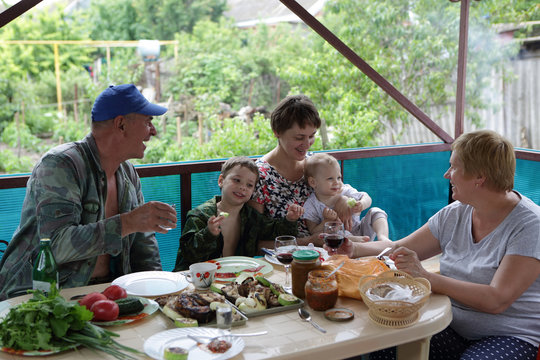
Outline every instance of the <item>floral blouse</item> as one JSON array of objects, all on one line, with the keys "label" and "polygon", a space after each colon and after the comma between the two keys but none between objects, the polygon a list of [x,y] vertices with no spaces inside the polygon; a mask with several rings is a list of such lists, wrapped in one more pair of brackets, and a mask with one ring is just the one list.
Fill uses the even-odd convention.
[{"label": "floral blouse", "polygon": [[[292,182],[283,177],[276,169],[265,160],[257,158],[256,163],[259,169],[260,178],[252,197],[252,199],[265,206],[265,213],[274,218],[285,218],[289,205],[294,203],[303,206],[308,197],[313,192],[303,177],[299,181]],[[303,219],[298,221],[298,237],[305,237],[310,235],[309,231]]]}]

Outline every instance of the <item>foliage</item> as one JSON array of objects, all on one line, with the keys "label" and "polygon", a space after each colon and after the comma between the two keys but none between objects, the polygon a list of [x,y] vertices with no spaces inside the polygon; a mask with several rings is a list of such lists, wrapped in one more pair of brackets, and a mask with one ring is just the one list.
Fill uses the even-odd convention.
[{"label": "foliage", "polygon": [[6,149],[8,150],[0,150],[0,171],[11,174],[28,172],[34,165],[34,164],[31,158],[26,156],[18,156],[14,154],[12,150]]},{"label": "foliage", "polygon": [[[235,109],[247,105],[270,107],[276,100],[268,90],[272,88],[272,80],[277,78],[275,71],[275,66],[280,60],[284,62],[292,61],[300,45],[300,39],[291,36],[291,32],[283,27],[273,30],[263,26],[257,31],[241,30],[235,27],[232,23],[224,21],[217,23],[206,21],[200,21],[194,28],[192,34],[186,33],[180,33],[177,37],[181,51],[180,58],[177,63],[175,75],[170,79],[166,91],[178,99],[179,94],[191,96],[198,107],[218,109],[220,102],[229,104]],[[268,46],[282,40],[285,44],[293,42],[298,46],[289,46],[292,52],[283,51],[277,46]]]},{"label": "foliage", "polygon": [[[0,40],[80,40],[85,38],[83,29],[75,24],[67,22],[61,10],[60,8],[54,11],[33,11],[27,13],[0,30]],[[43,71],[54,71],[54,63],[53,46],[48,44],[42,45],[28,45],[22,44],[18,45],[2,44],[0,48],[3,55],[3,60],[0,64],[0,73],[3,78],[14,80],[30,77],[35,79]],[[63,72],[73,65],[78,66],[90,62],[91,48],[74,48],[68,45],[59,45],[60,68]]]},{"label": "foliage", "polygon": [[38,152],[42,151],[41,140],[32,134],[28,126],[24,123],[20,123],[12,122],[5,128],[0,137],[0,140],[4,143],[8,144],[10,147],[17,148],[21,147],[26,149],[38,151]]},{"label": "foliage", "polygon": [[[103,40],[174,39],[179,42],[177,61],[172,60],[172,47],[163,47],[161,69],[162,99],[172,99],[170,110],[158,126],[158,136],[148,143],[144,162],[162,162],[263,154],[275,146],[275,139],[265,118],[260,116],[251,120],[234,116],[244,106],[265,108],[269,113],[277,102],[289,93],[303,93],[311,97],[318,108],[328,131],[328,141],[317,139],[313,150],[357,147],[378,145],[378,136],[385,128],[392,127],[396,142],[404,125],[413,117],[358,69],[307,27],[284,24],[274,27],[260,25],[255,29],[240,29],[221,16],[225,8],[226,0],[119,0],[115,1],[93,0],[88,10],[63,16],[60,11],[32,11],[0,30],[0,40],[29,39],[88,39]],[[377,71],[428,115],[454,106],[455,96],[460,3],[432,0],[328,0],[321,21]],[[2,45],[4,60],[0,65],[0,132],[14,121],[16,113],[26,125],[25,131],[40,135],[53,133],[57,141],[79,140],[89,131],[90,111],[94,99],[108,84],[133,83],[144,87],[152,81],[135,48],[110,48],[110,63],[105,61],[105,49],[65,45],[59,47],[61,60],[62,112],[58,111],[52,45]],[[517,51],[517,47],[501,48],[491,28],[496,23],[539,19],[540,8],[535,0],[486,0],[471,3],[467,79],[467,117],[478,123],[477,110],[492,106],[486,94],[492,74]],[[83,67],[100,62],[102,71],[92,79]],[[181,118],[181,146],[177,142],[176,119]],[[233,118],[223,118],[228,106]],[[25,137],[24,143],[32,144],[31,137]],[[14,137],[11,127],[5,137]]]},{"label": "foliage", "polygon": [[[200,144],[198,138],[194,137],[187,137],[182,139],[182,144],[178,145],[171,137],[163,136],[153,139],[147,143],[148,146],[146,150],[144,159],[136,161],[136,163],[155,163],[176,161],[223,158],[240,155],[252,156],[253,155],[261,155],[271,150],[275,145],[275,139],[269,125],[269,120],[261,115],[256,115],[249,124],[239,118],[230,118],[224,119],[222,123],[212,129],[208,142]],[[312,149],[320,149],[320,145],[317,141]]]},{"label": "foliage", "polygon": [[0,323],[0,344],[11,349],[32,351],[41,350],[64,350],[68,347],[72,347],[81,345],[95,351],[101,351],[118,359],[137,359],[130,354],[141,355],[139,351],[120,344],[112,338],[120,335],[102,328],[89,322],[93,317],[93,313],[84,306],[80,305],[76,302],[69,301],[60,296],[59,292],[54,283],[48,295],[38,290],[31,290],[33,297],[29,300],[12,307]]},{"label": "foliage", "polygon": [[[428,0],[404,1],[332,0],[327,3],[323,21],[339,38],[421,109],[450,105],[455,99],[455,70],[457,66],[457,51],[448,51],[458,48],[459,20],[459,7],[455,3]],[[280,76],[290,82],[297,91],[306,93],[315,101],[329,126],[339,129],[327,148],[360,147],[374,144],[377,135],[387,127],[409,122],[412,118],[403,108],[320,37],[314,36],[305,50],[307,54],[302,60],[282,70]],[[487,105],[479,94],[484,89],[491,70],[505,59],[507,54],[495,48],[496,41],[487,41],[490,47],[480,45],[480,38],[490,34],[486,22],[479,21],[477,14],[475,31],[471,31],[471,43],[478,45],[472,48],[469,57],[469,75],[467,84],[468,116],[474,119],[476,110]]]},{"label": "foliage", "polygon": [[[29,126],[33,133],[40,133],[52,130],[52,123],[45,121],[44,113],[51,112],[51,108],[43,105],[56,102],[54,54],[52,45],[2,44],[0,48],[4,58],[0,65],[0,85],[2,96],[0,96],[0,129],[5,122],[12,121],[17,111]],[[6,26],[0,29],[0,40],[16,41],[21,40],[76,40],[83,39],[84,30],[80,27],[66,21],[61,9],[53,11],[35,11],[25,14]],[[89,63],[92,50],[86,47],[78,48],[68,45],[59,45],[60,70],[64,75],[69,72],[72,67],[83,69],[83,65]],[[50,78],[49,86],[45,87],[42,79]]]},{"label": "foliage", "polygon": [[196,22],[202,19],[209,19],[215,21],[222,15],[226,5],[226,0],[199,0],[195,1],[189,0],[162,0],[158,2],[154,0],[92,0],[90,10],[74,14],[73,18],[82,24],[87,24],[91,38],[98,40],[134,40],[145,39],[172,40],[178,32],[190,32]]}]

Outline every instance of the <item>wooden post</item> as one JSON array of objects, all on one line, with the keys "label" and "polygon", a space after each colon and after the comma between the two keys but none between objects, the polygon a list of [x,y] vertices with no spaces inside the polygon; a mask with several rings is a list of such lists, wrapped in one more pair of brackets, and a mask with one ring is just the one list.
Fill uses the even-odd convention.
[{"label": "wooden post", "polygon": [[155,101],[158,102],[160,101],[160,95],[161,97],[160,88],[160,69],[159,60],[155,62],[155,72],[156,70],[155,77]]},{"label": "wooden post", "polygon": [[[470,0],[461,0],[460,27],[459,38],[457,80],[456,108],[455,119],[455,138],[459,137],[464,131],[464,117],[466,97],[465,99],[466,79],[467,47],[468,45],[468,23]],[[453,2],[460,1],[458,0],[450,0]]]},{"label": "wooden post", "polygon": [[19,116],[20,116],[19,112],[16,112],[14,115],[15,119],[17,135],[17,157],[20,158],[21,156],[21,148],[20,131]]},{"label": "wooden post", "polygon": [[77,124],[79,122],[78,105],[78,86],[76,83],[74,86],[74,106],[73,110],[74,114],[74,119]]},{"label": "wooden post", "polygon": [[248,106],[251,106],[252,97],[254,84],[254,78],[252,78],[250,82],[249,90],[248,101]]},{"label": "wooden post", "polygon": [[54,43],[53,46],[54,53],[55,71],[56,80],[57,100],[57,108],[59,113],[62,113],[62,95],[61,90],[60,69],[60,63],[59,54],[58,43]]},{"label": "wooden post", "polygon": [[197,113],[198,121],[199,142],[200,145],[204,144],[203,143],[203,122],[202,115],[201,113]]},{"label": "wooden post", "polygon": [[182,143],[181,124],[181,118],[180,116],[176,116],[176,120],[177,138],[177,142],[180,146]]},{"label": "wooden post", "polygon": [[107,70],[107,82],[109,82],[110,76],[110,67],[111,55],[110,48],[108,45],[106,48],[106,52]]}]

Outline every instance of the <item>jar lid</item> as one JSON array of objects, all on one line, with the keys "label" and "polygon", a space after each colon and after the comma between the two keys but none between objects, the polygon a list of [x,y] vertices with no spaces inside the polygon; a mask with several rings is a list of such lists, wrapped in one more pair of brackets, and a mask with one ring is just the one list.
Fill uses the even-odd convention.
[{"label": "jar lid", "polygon": [[296,260],[306,261],[307,260],[313,260],[318,259],[320,255],[318,251],[312,250],[298,250],[294,252],[293,253],[293,258]]},{"label": "jar lid", "polygon": [[352,310],[344,308],[333,308],[328,310],[324,313],[326,319],[328,319],[334,321],[345,321],[350,320],[354,317],[354,313]]}]

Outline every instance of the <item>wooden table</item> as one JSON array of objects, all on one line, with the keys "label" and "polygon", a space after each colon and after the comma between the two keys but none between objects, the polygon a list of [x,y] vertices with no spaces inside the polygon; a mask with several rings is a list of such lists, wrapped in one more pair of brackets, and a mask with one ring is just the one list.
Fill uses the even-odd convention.
[{"label": "wooden table", "polygon": [[[346,322],[333,322],[325,319],[323,313],[310,310],[313,320],[326,329],[326,334],[321,333],[310,324],[301,320],[296,311],[290,311],[252,318],[243,326],[233,327],[232,332],[245,333],[266,330],[268,335],[244,338],[246,348],[233,360],[280,359],[340,359],[356,356],[392,346],[398,346],[398,358],[403,359],[428,359],[429,341],[431,336],[447,327],[452,319],[449,297],[433,294],[421,310],[418,322],[409,327],[398,329],[386,328],[374,323],[368,318],[366,306],[361,301],[348,298],[339,298],[336,307],[343,307],[353,310],[355,315],[353,320]],[[107,328],[120,335],[119,342],[142,351],[145,340],[155,333],[175,328],[173,322],[159,311],[154,314],[136,323]],[[112,358],[101,353],[97,354],[85,348],[45,357],[50,360],[66,359],[107,359]],[[103,284],[78,288],[66,289],[61,292],[66,299],[74,295],[103,290],[108,285]],[[267,276],[273,281],[282,283],[284,276],[281,265],[274,265],[274,271]],[[12,305],[30,298],[26,295],[6,301]],[[0,359],[22,359],[21,357],[0,353]]]}]

